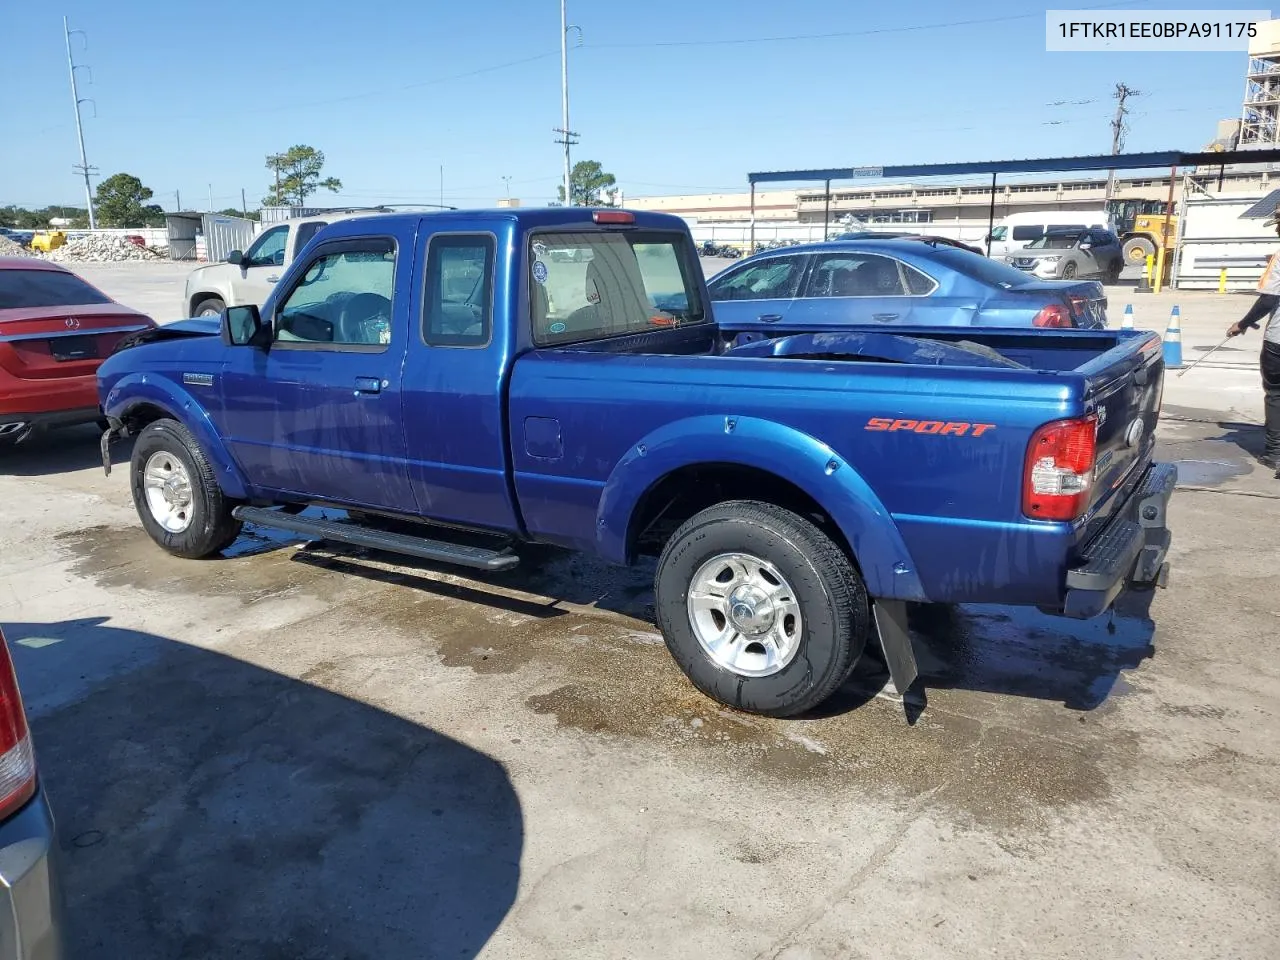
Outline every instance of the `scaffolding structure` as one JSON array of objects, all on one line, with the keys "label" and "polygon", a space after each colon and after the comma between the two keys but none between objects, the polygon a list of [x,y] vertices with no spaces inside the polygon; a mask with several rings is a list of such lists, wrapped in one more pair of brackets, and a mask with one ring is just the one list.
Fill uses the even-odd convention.
[{"label": "scaffolding structure", "polygon": [[1241,120],[1239,145],[1244,148],[1260,145],[1280,145],[1280,19],[1257,23],[1257,36],[1251,39]]}]

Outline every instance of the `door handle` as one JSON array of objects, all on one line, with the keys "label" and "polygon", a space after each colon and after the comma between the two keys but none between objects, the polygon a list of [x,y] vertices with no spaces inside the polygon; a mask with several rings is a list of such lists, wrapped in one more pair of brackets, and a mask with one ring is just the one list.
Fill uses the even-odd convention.
[{"label": "door handle", "polygon": [[895,313],[877,313],[872,315],[874,320],[884,322],[895,320],[899,318],[899,314]]},{"label": "door handle", "polygon": [[764,314],[757,317],[758,321],[771,323],[779,321],[782,319],[782,315],[778,314]]},{"label": "door handle", "polygon": [[279,275],[271,275],[273,276],[266,277],[265,281],[269,283],[274,283],[278,282],[280,278]]},{"label": "door handle", "polygon": [[358,396],[362,394],[375,395],[380,393],[382,386],[382,382],[379,378],[363,377],[357,377],[355,383],[355,389],[354,393]]}]

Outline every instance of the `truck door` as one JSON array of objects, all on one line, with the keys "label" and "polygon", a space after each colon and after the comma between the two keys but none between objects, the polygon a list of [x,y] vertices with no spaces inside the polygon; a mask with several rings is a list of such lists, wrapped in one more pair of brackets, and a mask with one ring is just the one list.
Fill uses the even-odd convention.
[{"label": "truck door", "polygon": [[507,312],[518,287],[515,268],[498,269],[499,253],[512,245],[510,224],[494,224],[498,233],[477,229],[474,218],[462,229],[442,228],[420,247],[423,298],[420,312],[410,319],[410,349],[404,367],[405,434],[409,458],[409,477],[422,513],[434,519],[470,526],[510,529],[519,526],[508,478],[505,371],[509,362],[513,323]]},{"label": "truck door", "polygon": [[386,235],[333,238],[313,248],[268,307],[274,338],[269,348],[233,350],[222,383],[221,431],[252,485],[303,495],[312,499],[345,502],[409,513],[417,512],[406,465],[400,372],[406,351],[414,258],[414,230],[411,226],[388,229]]},{"label": "truck door", "polygon": [[245,252],[240,263],[241,276],[231,283],[233,305],[247,304],[263,305],[283,273],[290,227],[286,224],[264,230]]}]

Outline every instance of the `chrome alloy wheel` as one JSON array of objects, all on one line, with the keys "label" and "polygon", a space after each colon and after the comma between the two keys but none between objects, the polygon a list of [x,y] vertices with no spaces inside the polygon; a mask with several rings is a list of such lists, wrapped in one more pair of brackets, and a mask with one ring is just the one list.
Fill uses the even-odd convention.
[{"label": "chrome alloy wheel", "polygon": [[802,620],[798,601],[792,587],[772,564],[746,553],[725,553],[709,559],[694,573],[687,596],[687,609],[694,635],[705,652],[718,666],[744,677],[766,677],[782,671],[798,652],[802,635]]},{"label": "chrome alloy wheel", "polygon": [[170,452],[160,451],[151,455],[146,461],[143,472],[143,489],[148,508],[155,521],[168,533],[182,533],[190,526],[193,516],[193,494],[191,480],[183,463]]}]

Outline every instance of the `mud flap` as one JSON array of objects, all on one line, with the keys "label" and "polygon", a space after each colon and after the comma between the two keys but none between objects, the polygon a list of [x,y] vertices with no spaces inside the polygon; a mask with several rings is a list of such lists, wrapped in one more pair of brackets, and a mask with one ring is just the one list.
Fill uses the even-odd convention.
[{"label": "mud flap", "polygon": [[889,671],[891,681],[898,695],[905,696],[918,677],[918,668],[908,627],[906,603],[902,601],[874,600],[872,610],[884,658]]},{"label": "mud flap", "polygon": [[105,475],[109,477],[111,472],[111,460],[109,448],[113,438],[117,433],[124,438],[129,435],[127,426],[120,420],[113,418],[108,418],[109,427],[103,433],[100,439],[100,448]]}]

